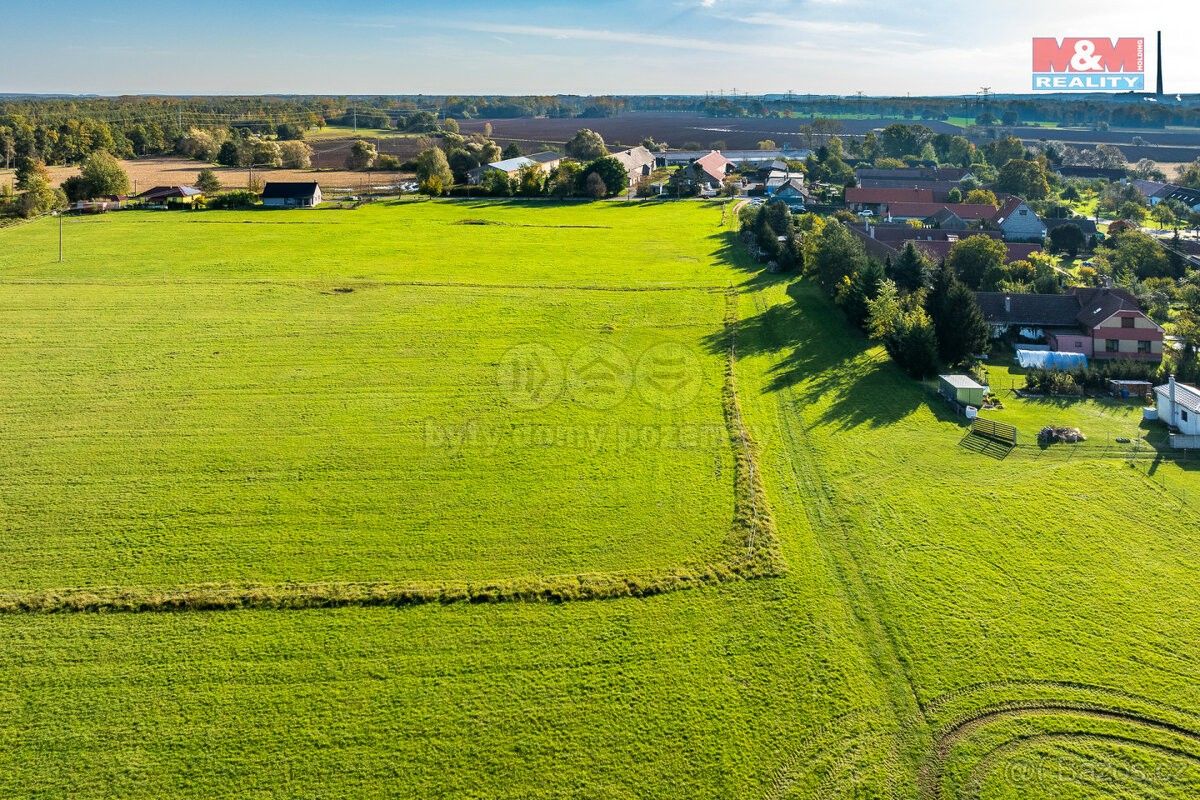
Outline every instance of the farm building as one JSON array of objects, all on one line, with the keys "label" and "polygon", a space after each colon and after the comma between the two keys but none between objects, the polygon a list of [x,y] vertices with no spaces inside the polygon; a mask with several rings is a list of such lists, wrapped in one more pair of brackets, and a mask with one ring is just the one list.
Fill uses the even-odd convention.
[{"label": "farm building", "polygon": [[149,205],[190,205],[203,197],[203,193],[197,187],[182,185],[180,186],[156,186],[136,196],[135,199]]},{"label": "farm building", "polygon": [[986,388],[967,375],[952,374],[939,376],[939,393],[948,400],[966,406],[982,407]]},{"label": "farm building", "polygon": [[1195,189],[1179,186],[1174,184],[1147,180],[1134,180],[1129,182],[1148,203],[1152,207],[1166,201],[1171,200],[1181,203],[1192,211],[1200,211],[1200,189]]},{"label": "farm building", "polygon": [[1051,351],[1077,353],[1094,359],[1162,361],[1164,330],[1141,311],[1135,298],[1121,288],[1075,288],[1068,294],[1048,295],[995,292],[979,292],[976,297],[994,336],[1002,336],[1014,329],[1034,329],[1043,333]]},{"label": "farm building", "polygon": [[1170,375],[1168,383],[1154,388],[1158,418],[1171,428],[1177,429],[1183,436],[1200,437],[1200,389],[1190,385],[1176,382],[1174,375]]},{"label": "farm building", "polygon": [[[785,149],[768,150],[730,150],[718,151],[730,162],[742,169],[751,168],[758,168],[776,161],[803,160],[812,153],[809,149]],[[656,153],[657,166],[684,166],[704,157],[713,151],[702,150],[698,151],[678,151]]]},{"label": "farm building", "polygon": [[267,207],[312,207],[321,203],[323,198],[319,183],[314,182],[269,182],[265,184],[262,194],[263,205]]},{"label": "farm building", "polygon": [[649,149],[643,146],[638,146],[610,154],[615,159],[622,164],[629,176],[629,187],[635,186],[641,178],[648,177],[654,170],[656,161],[655,156]]},{"label": "farm building", "polygon": [[925,166],[921,167],[886,168],[868,167],[860,167],[854,171],[860,186],[871,186],[870,181],[900,181],[910,186],[920,186],[943,182],[956,184],[971,175],[967,168],[938,166]]},{"label": "farm building", "polygon": [[562,156],[552,151],[543,151],[526,156],[520,156],[486,164],[468,171],[468,183],[476,185],[481,183],[485,174],[490,171],[501,171],[510,177],[514,177],[523,168],[529,166],[537,166],[548,173],[562,162]]}]

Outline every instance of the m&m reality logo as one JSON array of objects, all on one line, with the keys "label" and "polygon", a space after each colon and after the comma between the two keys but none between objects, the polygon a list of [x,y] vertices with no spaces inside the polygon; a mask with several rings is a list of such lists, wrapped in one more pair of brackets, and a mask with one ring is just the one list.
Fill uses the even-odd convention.
[{"label": "m&m reality logo", "polygon": [[1032,87],[1035,91],[1142,91],[1144,87],[1144,65],[1145,55],[1143,38],[1050,38],[1034,37],[1033,42],[1033,64]]}]

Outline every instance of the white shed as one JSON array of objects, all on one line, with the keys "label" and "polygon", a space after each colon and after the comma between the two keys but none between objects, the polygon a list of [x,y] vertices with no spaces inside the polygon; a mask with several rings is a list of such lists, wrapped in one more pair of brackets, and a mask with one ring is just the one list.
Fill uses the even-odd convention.
[{"label": "white shed", "polygon": [[1200,390],[1187,384],[1177,383],[1172,374],[1167,384],[1154,388],[1159,419],[1170,427],[1178,430],[1181,434],[1189,436],[1200,436]]}]

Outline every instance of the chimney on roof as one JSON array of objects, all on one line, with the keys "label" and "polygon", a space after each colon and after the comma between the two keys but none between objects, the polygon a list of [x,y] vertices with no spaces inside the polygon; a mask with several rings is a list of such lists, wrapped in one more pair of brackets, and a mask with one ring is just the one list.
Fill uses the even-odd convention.
[{"label": "chimney on roof", "polygon": [[1006,295],[1004,299],[1004,307],[1006,313],[1011,313],[1011,296]]},{"label": "chimney on roof", "polygon": [[1173,373],[1169,375],[1168,384],[1168,395],[1170,403],[1170,408],[1169,412],[1170,416],[1169,425],[1174,426],[1177,414],[1176,407],[1176,383],[1175,376]]}]

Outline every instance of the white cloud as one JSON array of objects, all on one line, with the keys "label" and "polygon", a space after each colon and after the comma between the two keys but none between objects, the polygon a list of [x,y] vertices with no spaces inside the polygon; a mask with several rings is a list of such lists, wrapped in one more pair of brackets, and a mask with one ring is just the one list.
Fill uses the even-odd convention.
[{"label": "white cloud", "polygon": [[831,21],[807,19],[771,12],[756,12],[741,16],[730,17],[731,20],[745,24],[794,31],[816,35],[849,35],[860,37],[867,35],[881,35],[921,37],[924,33],[887,27],[874,22],[855,20]]},{"label": "white cloud", "polygon": [[752,45],[723,38],[704,39],[618,30],[491,23],[470,23],[459,28],[496,35],[523,36],[560,40],[589,41],[708,52],[735,53],[749,57],[793,58],[813,51],[812,47],[787,46],[756,43]]}]

